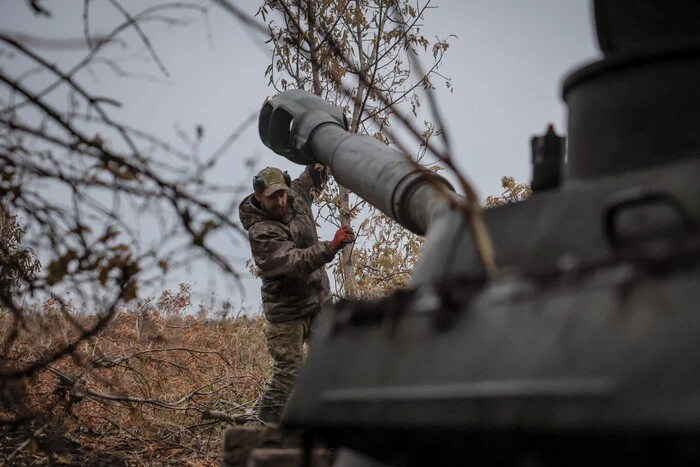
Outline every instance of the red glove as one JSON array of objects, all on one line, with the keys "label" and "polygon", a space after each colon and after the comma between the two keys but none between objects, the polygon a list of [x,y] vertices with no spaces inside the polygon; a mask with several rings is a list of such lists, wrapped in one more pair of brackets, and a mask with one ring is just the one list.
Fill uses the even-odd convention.
[{"label": "red glove", "polygon": [[355,236],[353,230],[349,227],[341,227],[336,233],[333,240],[331,242],[332,247],[337,251],[341,249],[346,244],[354,242]]}]

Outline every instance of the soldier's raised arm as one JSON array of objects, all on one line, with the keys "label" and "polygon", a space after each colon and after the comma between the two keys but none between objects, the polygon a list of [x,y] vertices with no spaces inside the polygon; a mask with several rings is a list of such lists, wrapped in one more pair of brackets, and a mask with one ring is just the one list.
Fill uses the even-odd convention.
[{"label": "soldier's raised arm", "polygon": [[311,194],[313,189],[321,190],[328,178],[329,169],[324,165],[317,163],[315,164],[311,164],[306,166],[305,170],[301,173],[299,177],[292,182],[292,187],[296,188],[296,190],[304,195],[309,200],[311,200]]}]

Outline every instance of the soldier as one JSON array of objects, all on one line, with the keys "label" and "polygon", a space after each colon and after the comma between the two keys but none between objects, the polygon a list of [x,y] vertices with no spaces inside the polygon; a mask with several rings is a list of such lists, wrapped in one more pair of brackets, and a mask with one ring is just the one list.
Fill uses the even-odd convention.
[{"label": "soldier", "polygon": [[263,168],[253,179],[254,193],[245,198],[239,205],[239,213],[242,224],[248,232],[251,250],[262,281],[261,292],[266,323],[264,330],[270,354],[274,361],[272,378],[258,405],[258,416],[264,423],[278,423],[283,409],[291,392],[296,374],[303,361],[303,344],[307,341],[314,318],[331,299],[329,280],[325,267],[343,246],[354,241],[354,233],[348,226],[338,229],[332,241],[319,241],[311,208],[313,189],[319,189],[325,181],[327,171],[323,165],[308,166],[298,178],[292,182],[288,173],[272,167]]}]

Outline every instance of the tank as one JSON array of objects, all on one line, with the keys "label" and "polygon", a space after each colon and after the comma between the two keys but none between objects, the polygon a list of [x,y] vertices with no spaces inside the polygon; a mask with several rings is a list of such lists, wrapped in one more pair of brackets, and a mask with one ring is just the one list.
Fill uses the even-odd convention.
[{"label": "tank", "polygon": [[339,448],[335,466],[376,466],[467,465],[577,465],[700,462],[700,120],[700,1],[598,0],[593,2],[596,32],[603,59],[574,71],[563,82],[562,96],[568,108],[566,139],[551,130],[532,139],[533,195],[528,200],[483,211],[483,218],[495,247],[497,273],[487,276],[473,245],[472,234],[464,215],[453,208],[456,195],[443,179],[412,164],[403,155],[366,136],[349,134],[343,112],[308,92],[289,90],[264,103],[258,124],[262,141],[272,150],[299,164],[318,162],[328,165],[338,181],[415,233],[425,234],[425,246],[408,288],[389,297],[366,301],[343,300],[324,311],[317,321],[308,357],[282,418],[282,426],[301,430]]}]

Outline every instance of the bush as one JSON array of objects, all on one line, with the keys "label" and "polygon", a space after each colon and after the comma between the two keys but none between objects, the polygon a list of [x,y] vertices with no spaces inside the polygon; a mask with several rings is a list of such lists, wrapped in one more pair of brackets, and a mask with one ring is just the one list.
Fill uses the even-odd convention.
[{"label": "bush", "polygon": [[[75,351],[50,364],[25,381],[22,404],[0,407],[0,426],[9,420],[30,419],[35,422],[25,429],[24,437],[12,438],[12,430],[0,430],[0,457],[9,455],[39,427],[44,429],[33,449],[25,449],[15,458],[31,463],[90,465],[108,457],[112,465],[219,465],[221,453],[221,433],[228,423],[245,423],[255,419],[251,409],[269,377],[271,365],[263,332],[264,318],[207,318],[203,313],[196,317],[184,312],[189,303],[189,286],[181,286],[179,291],[166,291],[157,299],[148,299],[119,310],[104,329],[95,336],[82,342]],[[75,338],[78,329],[90,327],[97,318],[56,300],[48,299],[39,309],[25,317],[25,323],[6,357],[9,367],[21,367]],[[0,318],[0,340],[6,339],[11,315],[5,312]]]},{"label": "bush", "polygon": [[40,268],[40,263],[32,249],[22,247],[22,239],[24,232],[16,216],[12,215],[4,204],[0,203],[0,299],[5,306],[9,306],[11,294],[32,280]]}]

